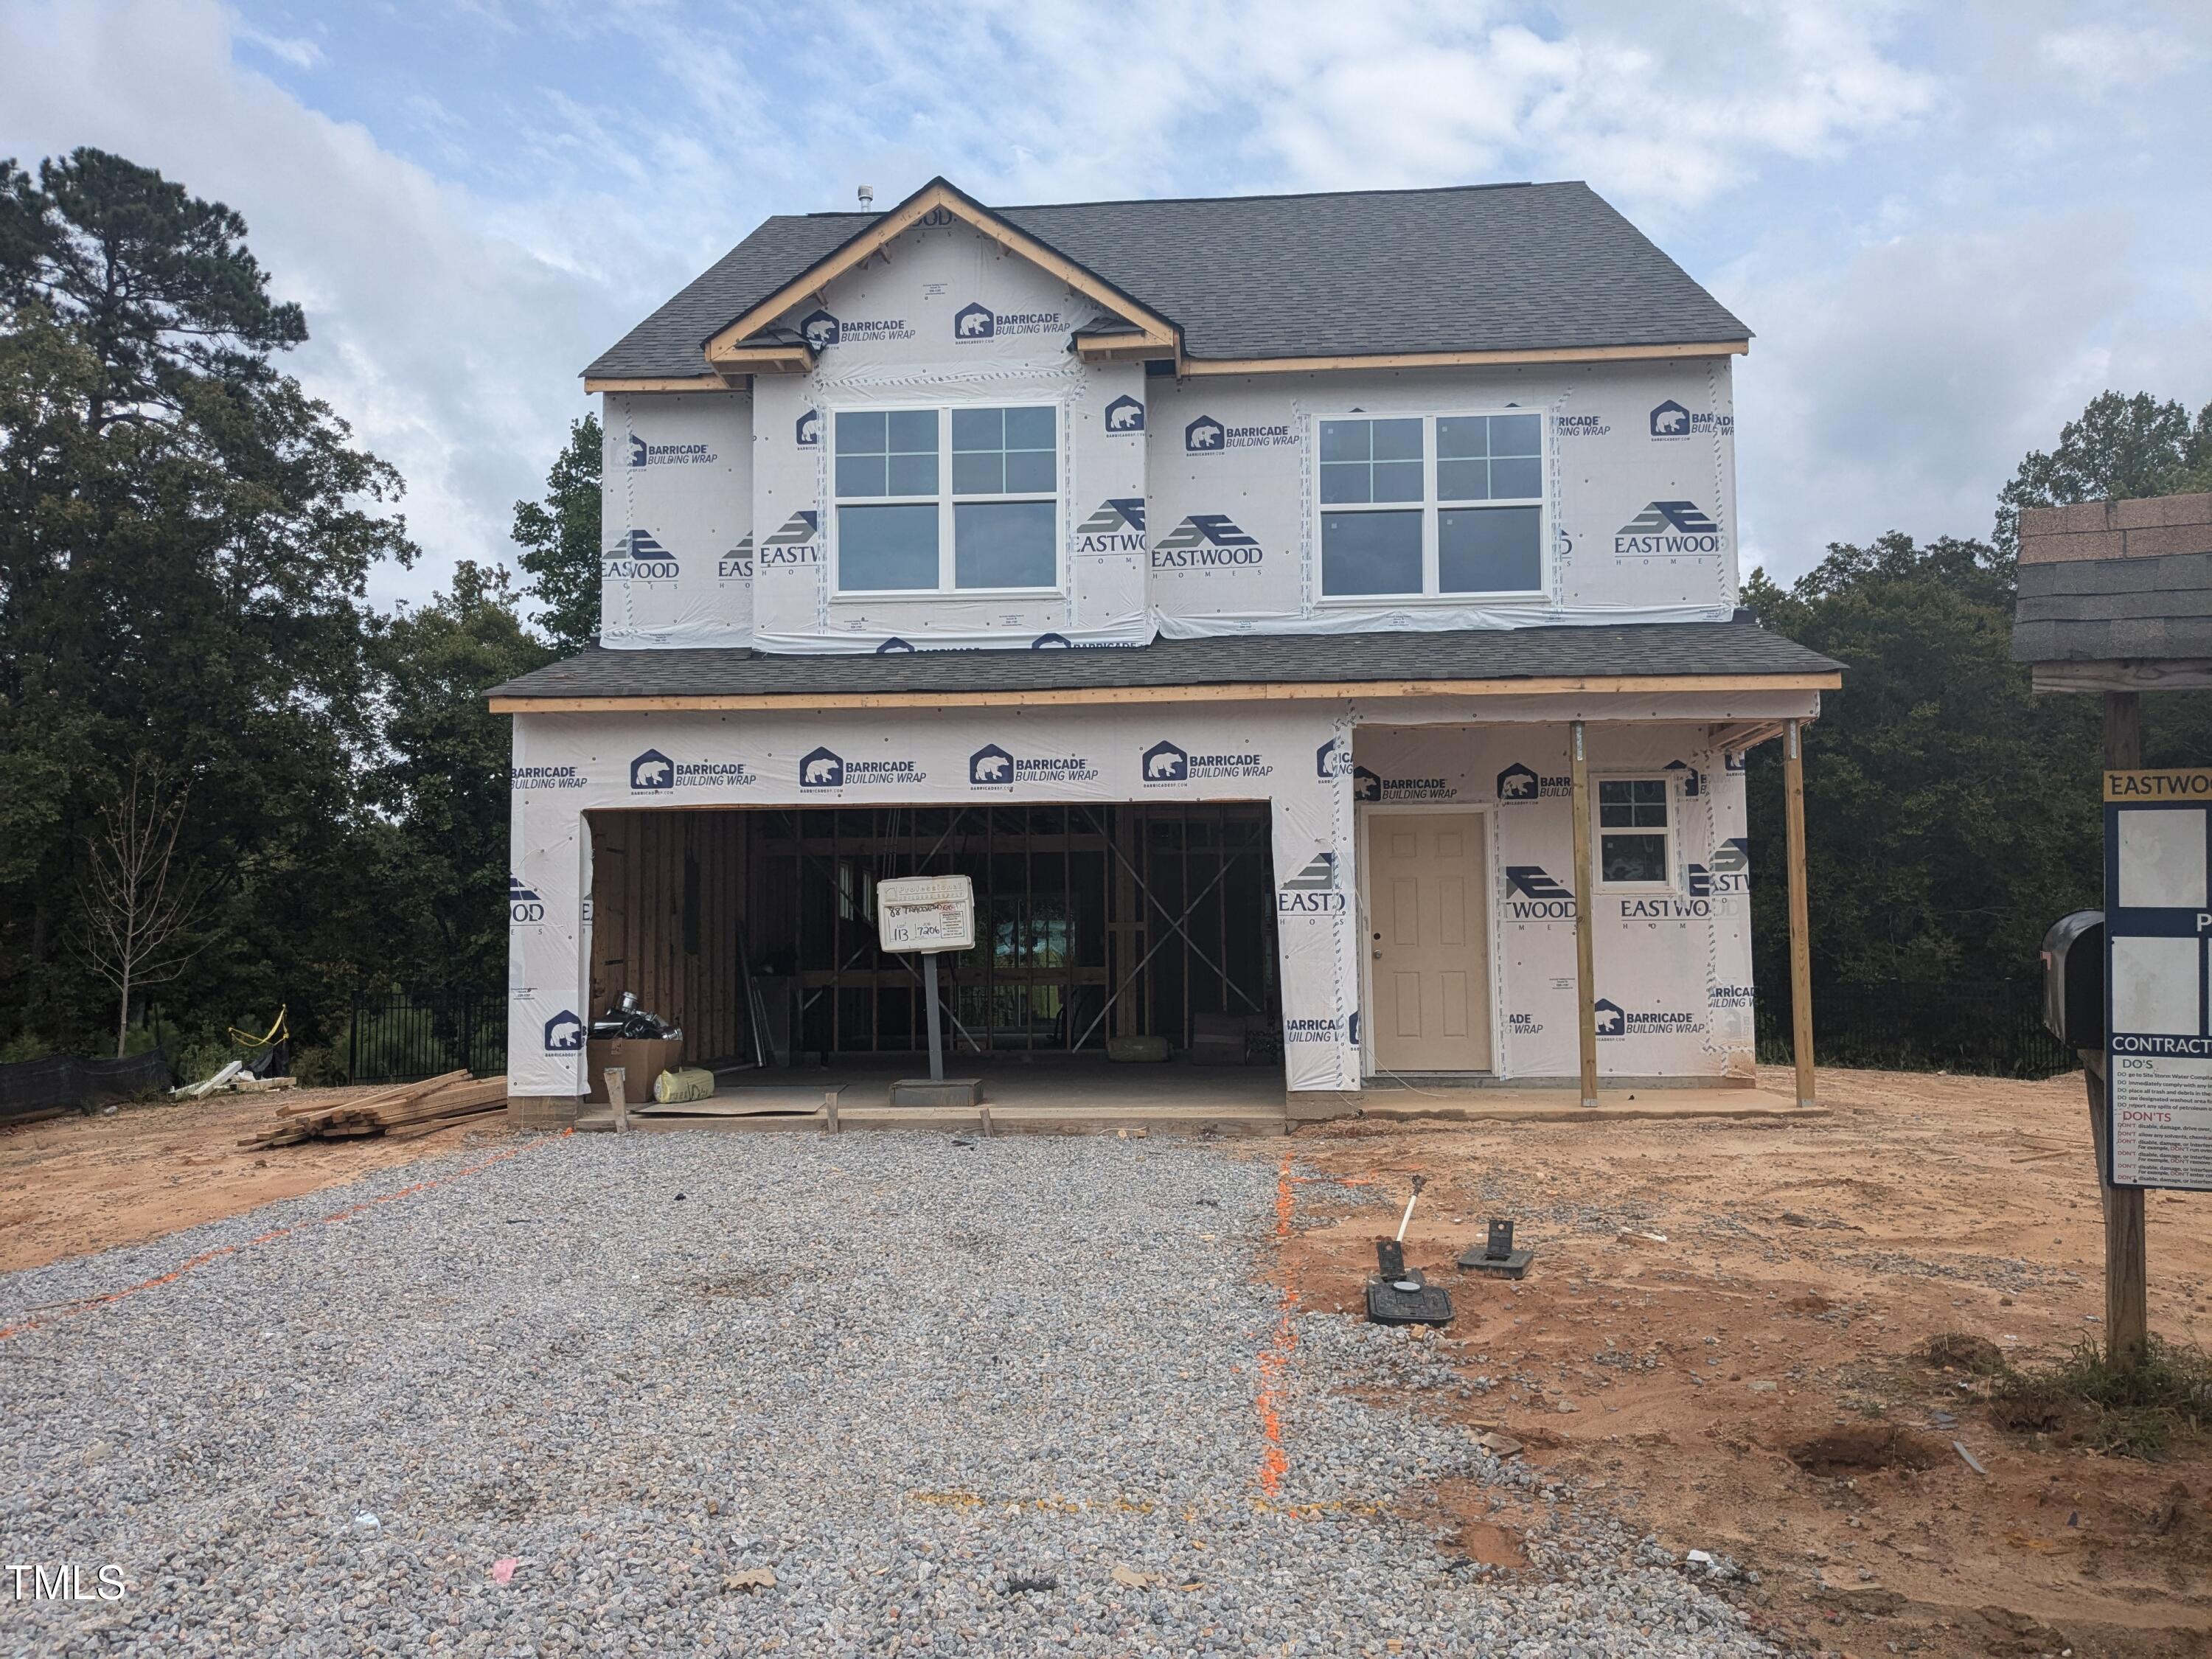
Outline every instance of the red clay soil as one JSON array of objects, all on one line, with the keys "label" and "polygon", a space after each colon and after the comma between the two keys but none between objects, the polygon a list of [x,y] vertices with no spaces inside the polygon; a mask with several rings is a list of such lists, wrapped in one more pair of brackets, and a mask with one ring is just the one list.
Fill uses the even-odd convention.
[{"label": "red clay soil", "polygon": [[[1431,1178],[1408,1238],[1407,1259],[1450,1290],[1458,1316],[1434,1348],[1489,1390],[1443,1409],[1526,1443],[1527,1455],[1672,1548],[1725,1553],[1762,1578],[1729,1591],[1767,1637],[1793,1652],[2179,1656],[2212,1652],[2212,1443],[2185,1431],[2160,1463],[2099,1454],[2081,1444],[2087,1412],[2006,1413],[1990,1401],[1977,1352],[2024,1367],[2051,1361],[2102,1329],[2101,1223],[2080,1074],[2046,1082],[1832,1072],[1821,1079],[1830,1116],[1806,1120],[1457,1127],[1341,1120],[1301,1131],[1292,1146],[1302,1168],[1374,1186],[1299,1185],[1301,1220],[1279,1257],[1283,1279],[1310,1305],[1356,1311],[1378,1236],[1393,1231],[1413,1174]],[[2173,1341],[2199,1341],[2212,1324],[2212,1195],[2150,1194],[2151,1328]],[[1449,1484],[1416,1497],[1414,1510],[1455,1526],[1468,1554],[1510,1568],[1534,1510],[1491,1510],[1489,1493]],[[1464,1273],[1451,1265],[1492,1215],[1515,1218],[1537,1261],[1520,1285]],[[1924,1358],[1931,1337],[1980,1338],[1956,1345],[1949,1366]]]},{"label": "red clay soil", "polygon": [[378,1136],[305,1144],[264,1152],[241,1152],[236,1143],[273,1121],[280,1105],[294,1103],[334,1104],[374,1090],[328,1089],[118,1107],[112,1115],[72,1116],[0,1130],[0,1273],[27,1268],[66,1257],[136,1243],[243,1212],[258,1205],[350,1182],[363,1175],[507,1135],[504,1118],[495,1112],[437,1133],[400,1140]]}]

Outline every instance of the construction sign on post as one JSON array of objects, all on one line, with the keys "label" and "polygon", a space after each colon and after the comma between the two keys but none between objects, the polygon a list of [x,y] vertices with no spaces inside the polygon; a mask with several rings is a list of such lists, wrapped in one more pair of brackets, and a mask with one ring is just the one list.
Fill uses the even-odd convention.
[{"label": "construction sign on post", "polygon": [[975,905],[972,878],[963,875],[898,878],[878,880],[876,888],[877,915],[882,950],[896,953],[937,953],[968,951],[975,945]]},{"label": "construction sign on post", "polygon": [[2112,1185],[2212,1191],[2212,769],[2114,770],[2106,774],[2106,909],[2110,1176]]}]

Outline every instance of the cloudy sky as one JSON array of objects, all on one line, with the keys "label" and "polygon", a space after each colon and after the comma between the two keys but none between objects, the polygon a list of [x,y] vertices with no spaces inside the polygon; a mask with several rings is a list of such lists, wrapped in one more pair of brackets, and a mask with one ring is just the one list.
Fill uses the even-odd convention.
[{"label": "cloudy sky", "polygon": [[280,292],[305,304],[313,337],[295,368],[405,476],[422,566],[380,576],[380,599],[425,594],[459,557],[503,558],[513,501],[534,489],[584,398],[576,370],[768,213],[848,207],[860,182],[889,204],[939,172],[991,202],[1586,179],[1750,323],[1759,337],[1737,381],[1745,563],[1796,574],[1829,543],[1901,530],[1987,535],[1997,486],[2096,391],[2146,389],[2201,406],[2212,394],[2212,11],[2200,0],[1972,0],[1575,4],[1012,0],[790,6],[505,0],[0,0],[0,152],[28,161],[87,143],[123,153],[241,211]]}]

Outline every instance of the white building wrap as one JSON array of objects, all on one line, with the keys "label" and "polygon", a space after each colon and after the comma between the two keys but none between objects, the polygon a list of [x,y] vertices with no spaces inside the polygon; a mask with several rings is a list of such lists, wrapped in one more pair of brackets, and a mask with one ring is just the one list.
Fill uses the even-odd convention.
[{"label": "white building wrap", "polygon": [[582,814],[594,808],[1230,800],[1270,803],[1288,1086],[1298,1091],[1358,1087],[1358,960],[1349,728],[1340,707],[1207,704],[1199,712],[1175,709],[642,716],[525,714],[515,718],[513,832],[515,891],[532,895],[528,920],[520,906],[511,931],[509,1084],[513,1094],[564,1097],[582,1093],[590,875]]}]

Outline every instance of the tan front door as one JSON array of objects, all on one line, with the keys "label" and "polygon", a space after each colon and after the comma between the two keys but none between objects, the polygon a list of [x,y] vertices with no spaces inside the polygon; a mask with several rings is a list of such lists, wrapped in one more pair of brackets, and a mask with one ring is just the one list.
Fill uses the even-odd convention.
[{"label": "tan front door", "polygon": [[1492,1066],[1484,815],[1475,812],[1377,811],[1369,817],[1368,890],[1374,1054],[1379,1066],[1395,1071],[1484,1071]]}]

